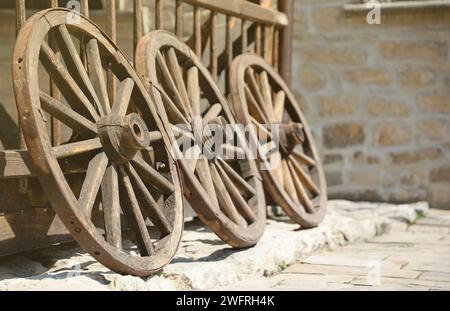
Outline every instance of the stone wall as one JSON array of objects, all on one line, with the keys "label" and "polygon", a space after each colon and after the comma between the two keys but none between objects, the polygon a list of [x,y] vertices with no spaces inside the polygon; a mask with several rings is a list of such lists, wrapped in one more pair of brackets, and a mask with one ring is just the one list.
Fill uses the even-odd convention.
[{"label": "stone wall", "polygon": [[[326,169],[331,198],[343,198],[359,200],[399,202],[421,200],[429,200],[434,207],[450,208],[450,52],[450,10],[382,11],[381,25],[367,25],[365,13],[346,14],[343,9],[346,0],[296,0],[296,10],[294,52],[294,90],[313,128]],[[12,148],[17,147],[16,112],[11,79],[11,61],[14,37],[14,15],[12,10],[0,10],[0,135],[3,145]],[[118,17],[118,35],[119,45],[132,59],[132,40],[131,36],[132,14],[124,13]],[[173,25],[173,3],[163,18],[167,25]],[[94,20],[103,26],[104,18],[100,12],[92,15]],[[190,31],[191,13],[186,12],[186,29]],[[152,17],[153,1],[145,1],[150,4],[148,17]],[[149,20],[148,30],[154,22]]]},{"label": "stone wall", "polygon": [[381,11],[381,25],[370,25],[366,23],[366,12],[346,14],[343,8],[346,0],[297,0],[296,5],[296,15],[294,51],[294,89],[314,130],[315,136],[326,168],[330,197],[360,200],[399,202],[421,200],[429,200],[434,207],[450,209],[450,9],[436,10]]}]

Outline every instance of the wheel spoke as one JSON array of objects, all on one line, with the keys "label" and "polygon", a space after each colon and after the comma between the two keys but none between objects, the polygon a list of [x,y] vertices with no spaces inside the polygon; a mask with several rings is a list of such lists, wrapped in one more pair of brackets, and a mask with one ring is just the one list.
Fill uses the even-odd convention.
[{"label": "wheel spoke", "polygon": [[108,164],[108,159],[105,153],[100,153],[93,158],[89,163],[85,178],[80,194],[79,199],[79,203],[82,209],[86,215],[90,218],[94,204]]},{"label": "wheel spoke", "polygon": [[111,110],[111,106],[109,100],[106,80],[104,70],[102,64],[98,43],[96,39],[92,39],[88,41],[86,46],[86,50],[90,77],[94,88],[99,98],[101,106],[105,114],[109,114]]},{"label": "wheel spoke", "polygon": [[266,120],[270,119],[269,118],[268,111],[267,113],[265,102],[262,94],[261,93],[259,86],[256,80],[254,75],[254,71],[250,68],[246,71],[246,76],[248,83],[249,89],[251,92],[254,98],[256,103],[263,113]]},{"label": "wheel spoke", "polygon": [[168,95],[164,90],[160,92],[162,99],[164,103],[165,109],[171,123],[176,124],[185,124],[189,126],[190,128],[190,124],[187,120],[183,114]]},{"label": "wheel spoke", "polygon": [[245,179],[241,177],[241,175],[232,168],[226,161],[221,158],[217,158],[217,161],[221,167],[227,174],[229,177],[240,191],[242,193],[246,195],[256,195],[256,191]]},{"label": "wheel spoke", "polygon": [[97,134],[97,127],[94,123],[90,121],[71,109],[66,106],[60,101],[55,99],[47,94],[41,91],[40,96],[41,105],[42,109],[48,113],[53,117],[57,119],[72,129],[79,134]]},{"label": "wheel spoke", "polygon": [[200,101],[200,87],[199,80],[198,71],[197,67],[193,66],[188,70],[187,75],[187,85],[189,100],[192,106],[193,114],[194,118],[196,116],[200,116],[200,108],[201,110]]},{"label": "wheel spoke", "polygon": [[265,160],[266,159],[269,160],[272,155],[276,152],[278,151],[273,141],[271,141],[269,142],[264,144],[260,146],[261,154]]},{"label": "wheel spoke", "polygon": [[166,56],[168,61],[167,62],[168,67],[174,80],[174,82],[181,97],[182,102],[184,106],[191,116],[193,115],[192,108],[189,101],[189,97],[187,91],[185,83],[184,84],[183,74],[179,65],[176,54],[174,48],[171,48],[167,51]]},{"label": "wheel spoke", "polygon": [[304,164],[310,167],[312,167],[316,166],[316,164],[315,160],[301,152],[297,150],[292,151],[292,155],[295,159]]},{"label": "wheel spoke", "polygon": [[109,165],[106,170],[101,186],[102,198],[106,236],[107,242],[118,249],[122,249],[121,217],[121,211],[119,193],[119,188],[117,171],[115,165]]},{"label": "wheel spoke", "polygon": [[241,215],[237,211],[235,206],[215,166],[211,163],[210,168],[211,176],[213,180],[217,195],[218,195],[219,204],[222,209],[229,218],[238,225],[246,227],[247,224]]},{"label": "wheel spoke", "polygon": [[212,199],[214,205],[218,207],[219,209],[219,204],[216,193],[214,188],[214,184],[212,179],[208,161],[205,157],[202,156],[198,161],[197,164],[196,171],[199,178],[201,184],[210,198]]},{"label": "wheel spoke", "polygon": [[273,153],[270,158],[271,162],[271,167],[273,163],[274,164],[277,166],[273,167],[273,171],[277,179],[277,182],[279,182],[281,187],[285,188],[284,187],[284,183],[283,168],[281,163],[282,159],[281,153],[278,151],[274,153]]},{"label": "wheel spoke", "polygon": [[172,132],[175,138],[179,139],[181,138],[185,138],[190,140],[194,140],[195,138],[191,131],[188,131],[188,129],[185,129],[176,125],[171,125]]},{"label": "wheel spoke", "polygon": [[77,83],[84,93],[93,104],[102,112],[102,107],[88,75],[84,65],[78,53],[74,43],[67,29],[66,25],[61,25],[56,27],[55,36],[60,51],[68,70],[71,74],[73,78]]},{"label": "wheel spoke", "polygon": [[161,140],[162,140],[163,137],[161,132],[159,131],[151,131],[150,133],[149,131],[150,143],[151,144],[157,142]]},{"label": "wheel spoke", "polygon": [[103,148],[99,138],[92,139],[78,142],[61,145],[52,148],[52,154],[58,159],[69,157],[97,150]]},{"label": "wheel spoke", "polygon": [[268,139],[272,139],[272,134],[268,128],[259,123],[256,119],[251,116],[250,115],[251,121],[258,129],[258,139],[261,140],[267,141]]},{"label": "wheel spoke", "polygon": [[310,213],[314,213],[314,208],[312,203],[308,197],[308,196],[303,186],[302,182],[299,178],[292,162],[288,161],[288,167],[289,167],[293,182],[293,184],[297,192],[299,200],[305,209],[307,211]]},{"label": "wheel spoke", "polygon": [[121,184],[121,196],[123,203],[123,210],[125,215],[129,221],[135,233],[136,242],[140,252],[141,256],[151,256],[155,254],[152,241],[143,216],[137,199],[129,176],[122,165],[118,167],[119,171]]},{"label": "wheel spoke", "polygon": [[203,124],[206,125],[210,122],[218,117],[222,111],[222,105],[218,103],[213,105],[212,105],[205,115],[203,117]]},{"label": "wheel spoke", "polygon": [[313,193],[313,195],[317,195],[321,194],[319,189],[312,180],[310,176],[306,173],[298,162],[291,156],[290,155],[289,159],[298,173],[299,178],[301,179],[302,183],[304,183],[307,189]]},{"label": "wheel spoke", "polygon": [[115,97],[114,104],[112,108],[112,114],[120,116],[125,116],[127,112],[130,103],[131,97],[135,84],[134,80],[131,78],[127,78],[120,82],[120,83],[118,87],[118,91]]},{"label": "wheel spoke", "polygon": [[261,87],[262,95],[265,105],[265,109],[268,115],[268,120],[274,123],[275,123],[274,118],[274,109],[272,99],[272,89],[270,85],[268,76],[266,71],[262,71],[260,75]]},{"label": "wheel spoke", "polygon": [[245,85],[245,92],[249,111],[252,116],[260,123],[265,124],[269,124],[269,122],[259,106],[257,102],[247,85]]},{"label": "wheel spoke", "polygon": [[239,209],[244,217],[248,223],[253,223],[256,219],[255,215],[250,207],[244,198],[239,191],[225,172],[221,167],[222,166],[217,166],[217,170],[222,179],[223,182],[229,193],[236,205]]},{"label": "wheel spoke", "polygon": [[144,160],[141,156],[137,155],[133,160],[133,164],[135,164],[135,168],[140,172],[142,177],[149,183],[160,189],[163,193],[168,194],[173,193],[175,190],[174,185],[157,171],[152,167],[144,161]]},{"label": "wheel spoke", "polygon": [[[74,110],[78,112],[79,107],[83,107],[96,122],[99,118],[99,115],[92,105],[88,98],[86,96],[64,66],[60,62],[58,57],[45,41],[43,42],[41,48],[40,58],[43,65],[58,88],[65,97],[72,108]],[[88,117],[84,114],[85,117]]]},{"label": "wheel spoke", "polygon": [[231,144],[222,144],[221,147],[222,157],[225,159],[245,159],[246,155],[246,153],[244,149],[240,147],[229,145]]},{"label": "wheel spoke", "polygon": [[183,113],[184,117],[189,118],[190,118],[190,116],[184,105],[181,101],[181,96],[178,91],[172,76],[162,55],[159,51],[156,56],[156,59],[160,69],[163,76],[162,79],[167,88],[171,99],[173,99],[174,103],[177,107]]},{"label": "wheel spoke", "polygon": [[286,97],[286,93],[283,91],[279,91],[279,92],[275,94],[274,103],[274,123],[282,123],[283,118],[284,108]]},{"label": "wheel spoke", "polygon": [[296,188],[294,186],[294,182],[289,168],[287,164],[287,161],[283,159],[282,161],[283,175],[284,182],[283,183],[284,188],[289,196],[291,197],[295,204],[298,204],[300,201],[298,197]]},{"label": "wheel spoke", "polygon": [[136,171],[130,164],[127,168],[128,168],[128,174],[132,177],[135,186],[138,191],[138,197],[142,198],[143,200],[146,204],[142,206],[148,207],[144,210],[146,210],[150,219],[155,226],[159,228],[162,236],[168,236],[172,231],[172,227],[166,217],[163,211],[158,204],[154,199],[150,193],[142,180]]},{"label": "wheel spoke", "polygon": [[184,157],[183,161],[185,164],[190,174],[194,174],[197,164],[197,162],[201,155],[202,151],[200,147],[197,143],[194,142],[194,145],[188,149],[184,152]]}]

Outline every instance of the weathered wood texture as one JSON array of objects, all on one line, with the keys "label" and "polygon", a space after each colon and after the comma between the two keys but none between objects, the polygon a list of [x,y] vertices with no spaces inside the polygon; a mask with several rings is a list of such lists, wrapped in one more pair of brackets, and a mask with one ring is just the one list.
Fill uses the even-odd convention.
[{"label": "weathered wood texture", "polygon": [[[215,142],[211,133],[206,130],[210,125],[225,132],[227,125],[235,124],[235,119],[228,103],[215,83],[213,78],[201,61],[190,48],[176,37],[165,31],[155,31],[143,37],[137,49],[137,72],[148,81],[147,88],[153,98],[164,123],[168,125],[169,135],[174,146],[181,142],[180,148],[174,148],[183,175],[185,196],[201,220],[224,241],[235,247],[247,247],[255,244],[261,237],[265,223],[265,199],[261,182],[254,160],[245,157],[244,149],[233,145],[227,140]],[[238,146],[245,146],[242,135],[238,135]],[[229,151],[229,153],[217,152],[218,150]],[[235,157],[236,154],[243,157]]]},{"label": "weathered wood texture", "polygon": [[[305,228],[317,226],[323,219],[325,215],[327,196],[327,190],[324,172],[311,131],[300,108],[288,86],[267,61],[260,57],[249,54],[238,56],[233,62],[230,72],[230,87],[233,106],[239,121],[246,125],[254,125],[256,130],[252,135],[259,148],[258,167],[262,168],[261,173],[264,179],[265,190],[272,201],[281,207],[291,219]],[[271,135],[276,128],[278,132],[279,141],[274,140]],[[269,124],[272,127],[261,130]]]},{"label": "weathered wood texture", "polygon": [[[67,19],[67,10],[54,9],[38,13],[24,25],[18,37],[14,53],[13,80],[26,82],[13,84],[19,115],[33,170],[54,209],[74,239],[97,260],[114,271],[141,276],[147,276],[158,271],[171,261],[180,242],[183,225],[183,211],[180,182],[175,164],[168,152],[170,145],[169,139],[146,90],[129,62],[115,45],[96,26],[83,16],[74,16],[81,21],[71,25]],[[53,145],[46,122],[47,116],[56,118],[64,128],[70,129],[72,134],[58,145]],[[61,92],[61,99],[54,98],[43,91],[42,83],[36,79],[39,63]],[[122,239],[126,223],[130,229],[131,239],[135,244],[138,254],[133,255]],[[45,40],[48,34],[53,34],[60,57]],[[80,170],[75,174],[70,164],[72,160]],[[105,77],[108,72],[111,82],[108,89]],[[110,32],[114,33],[114,23],[109,23]],[[82,48],[78,49],[75,42],[79,42]],[[114,6],[109,10],[111,18]],[[19,152],[15,156],[21,160]]]}]

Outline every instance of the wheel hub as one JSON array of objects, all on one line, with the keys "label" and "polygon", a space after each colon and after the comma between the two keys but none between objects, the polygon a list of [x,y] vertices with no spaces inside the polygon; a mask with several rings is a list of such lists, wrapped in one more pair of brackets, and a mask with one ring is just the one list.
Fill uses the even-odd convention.
[{"label": "wheel hub", "polygon": [[280,144],[284,150],[285,150],[289,153],[298,145],[304,143],[305,139],[304,129],[303,125],[299,123],[292,122],[287,124],[279,124],[279,130]]},{"label": "wheel hub", "polygon": [[97,123],[98,133],[106,154],[110,160],[116,163],[124,163],[133,159],[138,151],[144,148],[149,147],[150,143],[150,137],[148,128],[142,118],[137,113],[133,113],[126,116],[109,115],[101,118]]}]

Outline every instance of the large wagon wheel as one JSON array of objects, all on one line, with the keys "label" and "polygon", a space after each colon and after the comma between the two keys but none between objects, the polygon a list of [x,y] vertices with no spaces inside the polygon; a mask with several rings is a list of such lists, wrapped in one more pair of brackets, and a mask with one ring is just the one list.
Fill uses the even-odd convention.
[{"label": "large wagon wheel", "polygon": [[326,184],[322,165],[316,149],[312,134],[304,116],[292,93],[281,78],[266,61],[256,55],[244,54],[235,59],[232,65],[230,77],[230,84],[232,100],[239,121],[247,125],[252,124],[255,129],[254,133],[259,143],[259,161],[266,191],[275,203],[281,206],[291,219],[305,228],[317,226],[323,219],[325,215],[327,196]]},{"label": "large wagon wheel", "polygon": [[[169,134],[180,155],[179,160],[183,173],[185,195],[200,218],[206,224],[221,238],[234,247],[247,247],[255,244],[261,237],[265,223],[265,200],[262,185],[255,162],[248,157],[240,160],[236,157],[209,156],[211,138],[207,130],[203,131],[201,127],[216,124],[221,130],[225,130],[227,124],[234,124],[235,121],[227,102],[212,79],[208,71],[190,48],[173,35],[163,31],[156,31],[144,37],[140,42],[137,49],[137,70],[140,76],[147,81],[149,90],[155,101],[163,119],[173,127]],[[244,154],[244,149],[226,143],[216,147],[222,151]],[[189,142],[187,149],[178,149],[177,140]]]},{"label": "large wagon wheel", "polygon": [[[76,241],[102,264],[118,272],[144,276],[154,273],[170,262],[178,247],[183,229],[182,195],[176,166],[170,152],[170,142],[148,94],[129,62],[118,49],[92,22],[81,16],[78,23],[68,24],[73,18],[71,11],[60,9],[51,9],[35,14],[25,25],[18,36],[14,54],[13,76],[15,92],[21,126],[35,171],[52,205]],[[51,142],[50,118],[60,121],[61,143]],[[46,90],[50,76],[56,84],[61,94],[60,98],[50,96]],[[105,79],[108,71],[118,80],[117,90],[108,89]],[[51,37],[56,41],[56,48],[52,49],[46,40]],[[82,41],[85,53],[81,58],[77,47]],[[87,69],[83,62],[83,57],[86,61]]]}]

